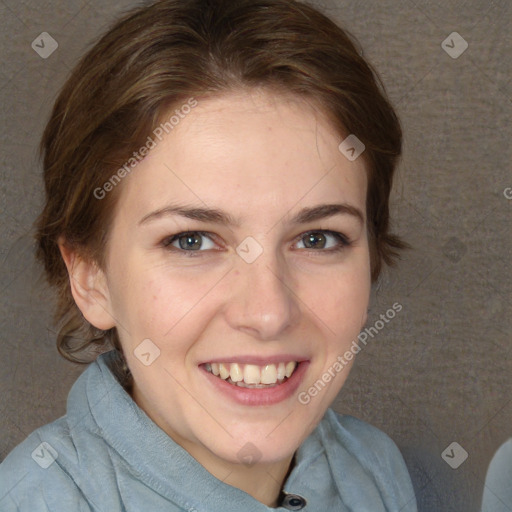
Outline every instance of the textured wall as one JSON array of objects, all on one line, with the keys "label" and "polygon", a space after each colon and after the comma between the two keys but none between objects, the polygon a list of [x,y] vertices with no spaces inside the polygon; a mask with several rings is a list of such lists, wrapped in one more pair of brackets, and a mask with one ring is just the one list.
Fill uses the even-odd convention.
[{"label": "textured wall", "polygon": [[[511,367],[511,225],[512,199],[507,199],[506,187],[512,187],[511,156],[512,72],[512,2],[505,0],[369,0],[331,0],[316,3],[359,38],[364,54],[378,69],[403,122],[406,146],[393,197],[394,228],[414,246],[395,271],[387,271],[374,291],[369,327],[396,301],[404,308],[368,341],[336,403],[336,409],[359,417],[385,430],[400,446],[412,473],[421,511],[477,512],[486,470],[495,449],[512,434]],[[52,296],[41,281],[32,255],[31,226],[41,204],[40,166],[37,159],[37,144],[52,102],[67,73],[92,39],[123,9],[136,4],[127,0],[106,5],[98,0],[72,0],[66,1],[0,0],[0,41],[1,147],[1,179],[0,318],[2,334],[0,348],[0,459],[37,427],[63,414],[68,390],[82,369],[61,360],[56,351],[50,319]],[[470,456],[458,469],[452,469],[440,455],[455,440]],[[30,45],[44,31],[57,41],[58,49],[44,60]],[[448,35],[456,31],[463,39]]]}]

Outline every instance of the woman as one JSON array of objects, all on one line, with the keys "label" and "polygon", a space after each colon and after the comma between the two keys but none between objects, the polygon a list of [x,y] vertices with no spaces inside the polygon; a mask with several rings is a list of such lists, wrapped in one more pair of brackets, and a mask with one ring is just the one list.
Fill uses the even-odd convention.
[{"label": "woman", "polygon": [[401,149],[401,127],[374,74],[343,30],[311,7],[291,0],[163,0],[133,11],[115,24],[78,64],[58,97],[42,140],[46,203],[37,225],[38,252],[50,282],[58,289],[59,351],[72,360],[114,348],[98,356],[75,383],[69,395],[66,416],[38,430],[14,450],[0,466],[1,510],[99,510],[111,511],[168,510],[299,510],[416,511],[411,481],[396,445],[383,433],[356,418],[338,415],[328,408],[345,382],[353,361],[338,361],[350,348],[366,321],[371,285],[404,244],[389,232],[388,204],[394,168]]}]

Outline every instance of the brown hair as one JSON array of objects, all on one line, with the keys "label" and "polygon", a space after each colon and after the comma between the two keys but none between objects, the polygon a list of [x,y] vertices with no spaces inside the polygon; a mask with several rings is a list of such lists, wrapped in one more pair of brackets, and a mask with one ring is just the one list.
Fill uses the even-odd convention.
[{"label": "brown hair", "polygon": [[67,245],[96,262],[103,268],[105,247],[120,185],[99,200],[94,195],[147,139],[166,113],[193,97],[222,94],[242,88],[264,87],[301,96],[316,103],[342,137],[354,133],[366,146],[364,154],[368,175],[367,210],[372,282],[378,278],[383,262],[392,265],[400,250],[408,245],[389,232],[389,199],[394,169],[401,150],[401,128],[377,75],[358,52],[350,37],[332,21],[311,6],[294,0],[161,0],[130,12],[112,26],[76,65],[57,99],[41,141],[43,160],[46,203],[37,223],[38,258],[42,261],[49,281],[59,292],[56,319],[61,324],[57,339],[58,351],[68,359],[81,363],[80,352],[92,348],[103,349],[108,343],[120,350],[116,328],[100,332],[85,320],[72,298],[68,274],[58,247],[58,237],[63,237]]}]

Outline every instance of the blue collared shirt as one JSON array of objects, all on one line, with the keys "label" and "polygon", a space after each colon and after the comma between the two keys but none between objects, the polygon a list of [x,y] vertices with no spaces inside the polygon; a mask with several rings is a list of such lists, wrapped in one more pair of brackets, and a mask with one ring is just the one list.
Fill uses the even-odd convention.
[{"label": "blue collared shirt", "polygon": [[120,384],[109,367],[112,353],[102,355],[83,372],[69,392],[66,416],[36,430],[10,453],[0,466],[0,512],[139,512],[143,511],[190,512],[214,511],[231,512],[259,512],[297,510],[308,512],[418,512],[410,477],[398,448],[385,433],[351,416],[340,416],[329,408],[320,423],[296,451],[295,464],[283,486],[284,494],[299,496],[276,508],[268,507],[241,490],[218,480],[176,443],[141,410]]}]

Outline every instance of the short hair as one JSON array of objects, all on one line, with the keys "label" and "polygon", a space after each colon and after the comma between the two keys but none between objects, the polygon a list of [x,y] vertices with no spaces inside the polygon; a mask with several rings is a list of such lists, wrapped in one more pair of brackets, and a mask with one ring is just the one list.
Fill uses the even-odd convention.
[{"label": "short hair", "polygon": [[343,139],[354,133],[365,146],[364,157],[368,183],[366,207],[372,283],[376,281],[384,263],[392,265],[407,244],[389,232],[389,199],[395,167],[401,153],[402,135],[400,124],[377,74],[357,49],[351,36],[313,6],[294,0],[160,0],[128,12],[109,29],[75,66],[57,98],[41,141],[46,202],[36,224],[37,256],[43,264],[49,283],[59,291],[55,319],[60,324],[57,340],[58,352],[71,361],[84,362],[78,355],[89,348],[101,349],[109,344],[120,350],[117,330],[100,331],[86,321],[73,300],[67,270],[59,251],[58,240],[63,237],[67,245],[103,268],[105,248],[121,183],[112,184],[112,190],[101,199],[95,194],[147,139],[169,111],[194,97],[223,95],[243,89],[259,88],[295,95],[315,103]]}]

